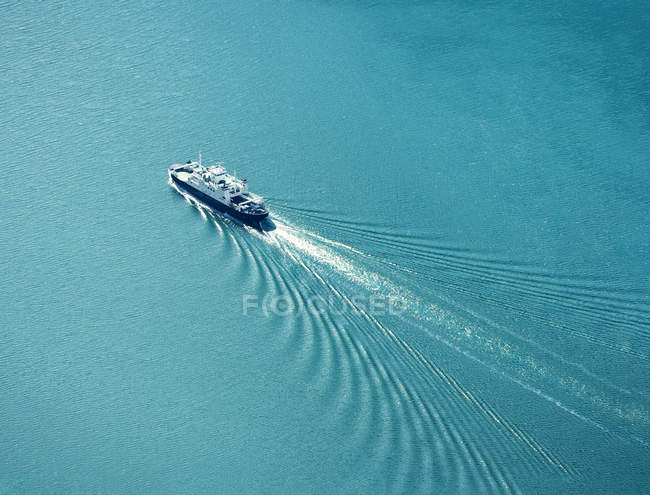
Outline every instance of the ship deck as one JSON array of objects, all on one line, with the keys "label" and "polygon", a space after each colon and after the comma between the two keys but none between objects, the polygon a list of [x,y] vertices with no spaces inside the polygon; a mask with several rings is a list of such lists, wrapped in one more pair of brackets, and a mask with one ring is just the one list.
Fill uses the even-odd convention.
[{"label": "ship deck", "polygon": [[186,182],[192,174],[188,172],[184,171],[178,171],[177,173],[176,171],[176,176],[182,181]]}]

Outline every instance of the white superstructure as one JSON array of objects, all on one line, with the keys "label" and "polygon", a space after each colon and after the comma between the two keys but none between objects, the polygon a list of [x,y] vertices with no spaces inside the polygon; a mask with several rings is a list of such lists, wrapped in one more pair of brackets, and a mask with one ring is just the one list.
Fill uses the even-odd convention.
[{"label": "white superstructure", "polygon": [[268,214],[262,197],[249,192],[246,179],[239,179],[227,173],[225,168],[220,164],[209,166],[203,166],[200,158],[198,162],[193,161],[180,165],[172,165],[169,170],[173,178],[202,193],[210,199],[219,203],[228,210],[247,215],[263,215]]}]

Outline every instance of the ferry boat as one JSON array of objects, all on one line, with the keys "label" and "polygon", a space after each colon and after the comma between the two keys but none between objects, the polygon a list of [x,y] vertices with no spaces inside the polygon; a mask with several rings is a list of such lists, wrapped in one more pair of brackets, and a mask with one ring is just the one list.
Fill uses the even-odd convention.
[{"label": "ferry boat", "polygon": [[170,180],[181,189],[213,209],[230,216],[254,227],[260,227],[261,222],[270,214],[263,198],[250,192],[246,179],[238,179],[233,175],[229,175],[221,164],[210,166],[203,166],[201,154],[198,161],[189,161],[184,164],[173,164],[168,169]]}]

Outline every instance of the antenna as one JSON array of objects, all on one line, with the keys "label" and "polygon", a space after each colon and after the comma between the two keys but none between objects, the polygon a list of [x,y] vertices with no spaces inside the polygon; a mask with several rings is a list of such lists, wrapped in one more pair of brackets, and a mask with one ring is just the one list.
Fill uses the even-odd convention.
[{"label": "antenna", "polygon": [[202,166],[202,154],[199,150],[199,165]]}]

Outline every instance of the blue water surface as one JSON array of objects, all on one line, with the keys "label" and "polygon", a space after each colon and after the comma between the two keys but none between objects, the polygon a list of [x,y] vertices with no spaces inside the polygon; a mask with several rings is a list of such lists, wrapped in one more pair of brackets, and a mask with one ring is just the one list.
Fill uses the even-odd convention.
[{"label": "blue water surface", "polygon": [[[650,491],[650,225],[650,10],[646,2],[226,1],[213,2],[12,2],[1,4],[0,98],[0,267],[0,493],[642,493]],[[277,229],[263,234],[211,213],[168,185],[167,165],[195,158],[200,149],[206,162],[222,161],[267,199]]]}]

